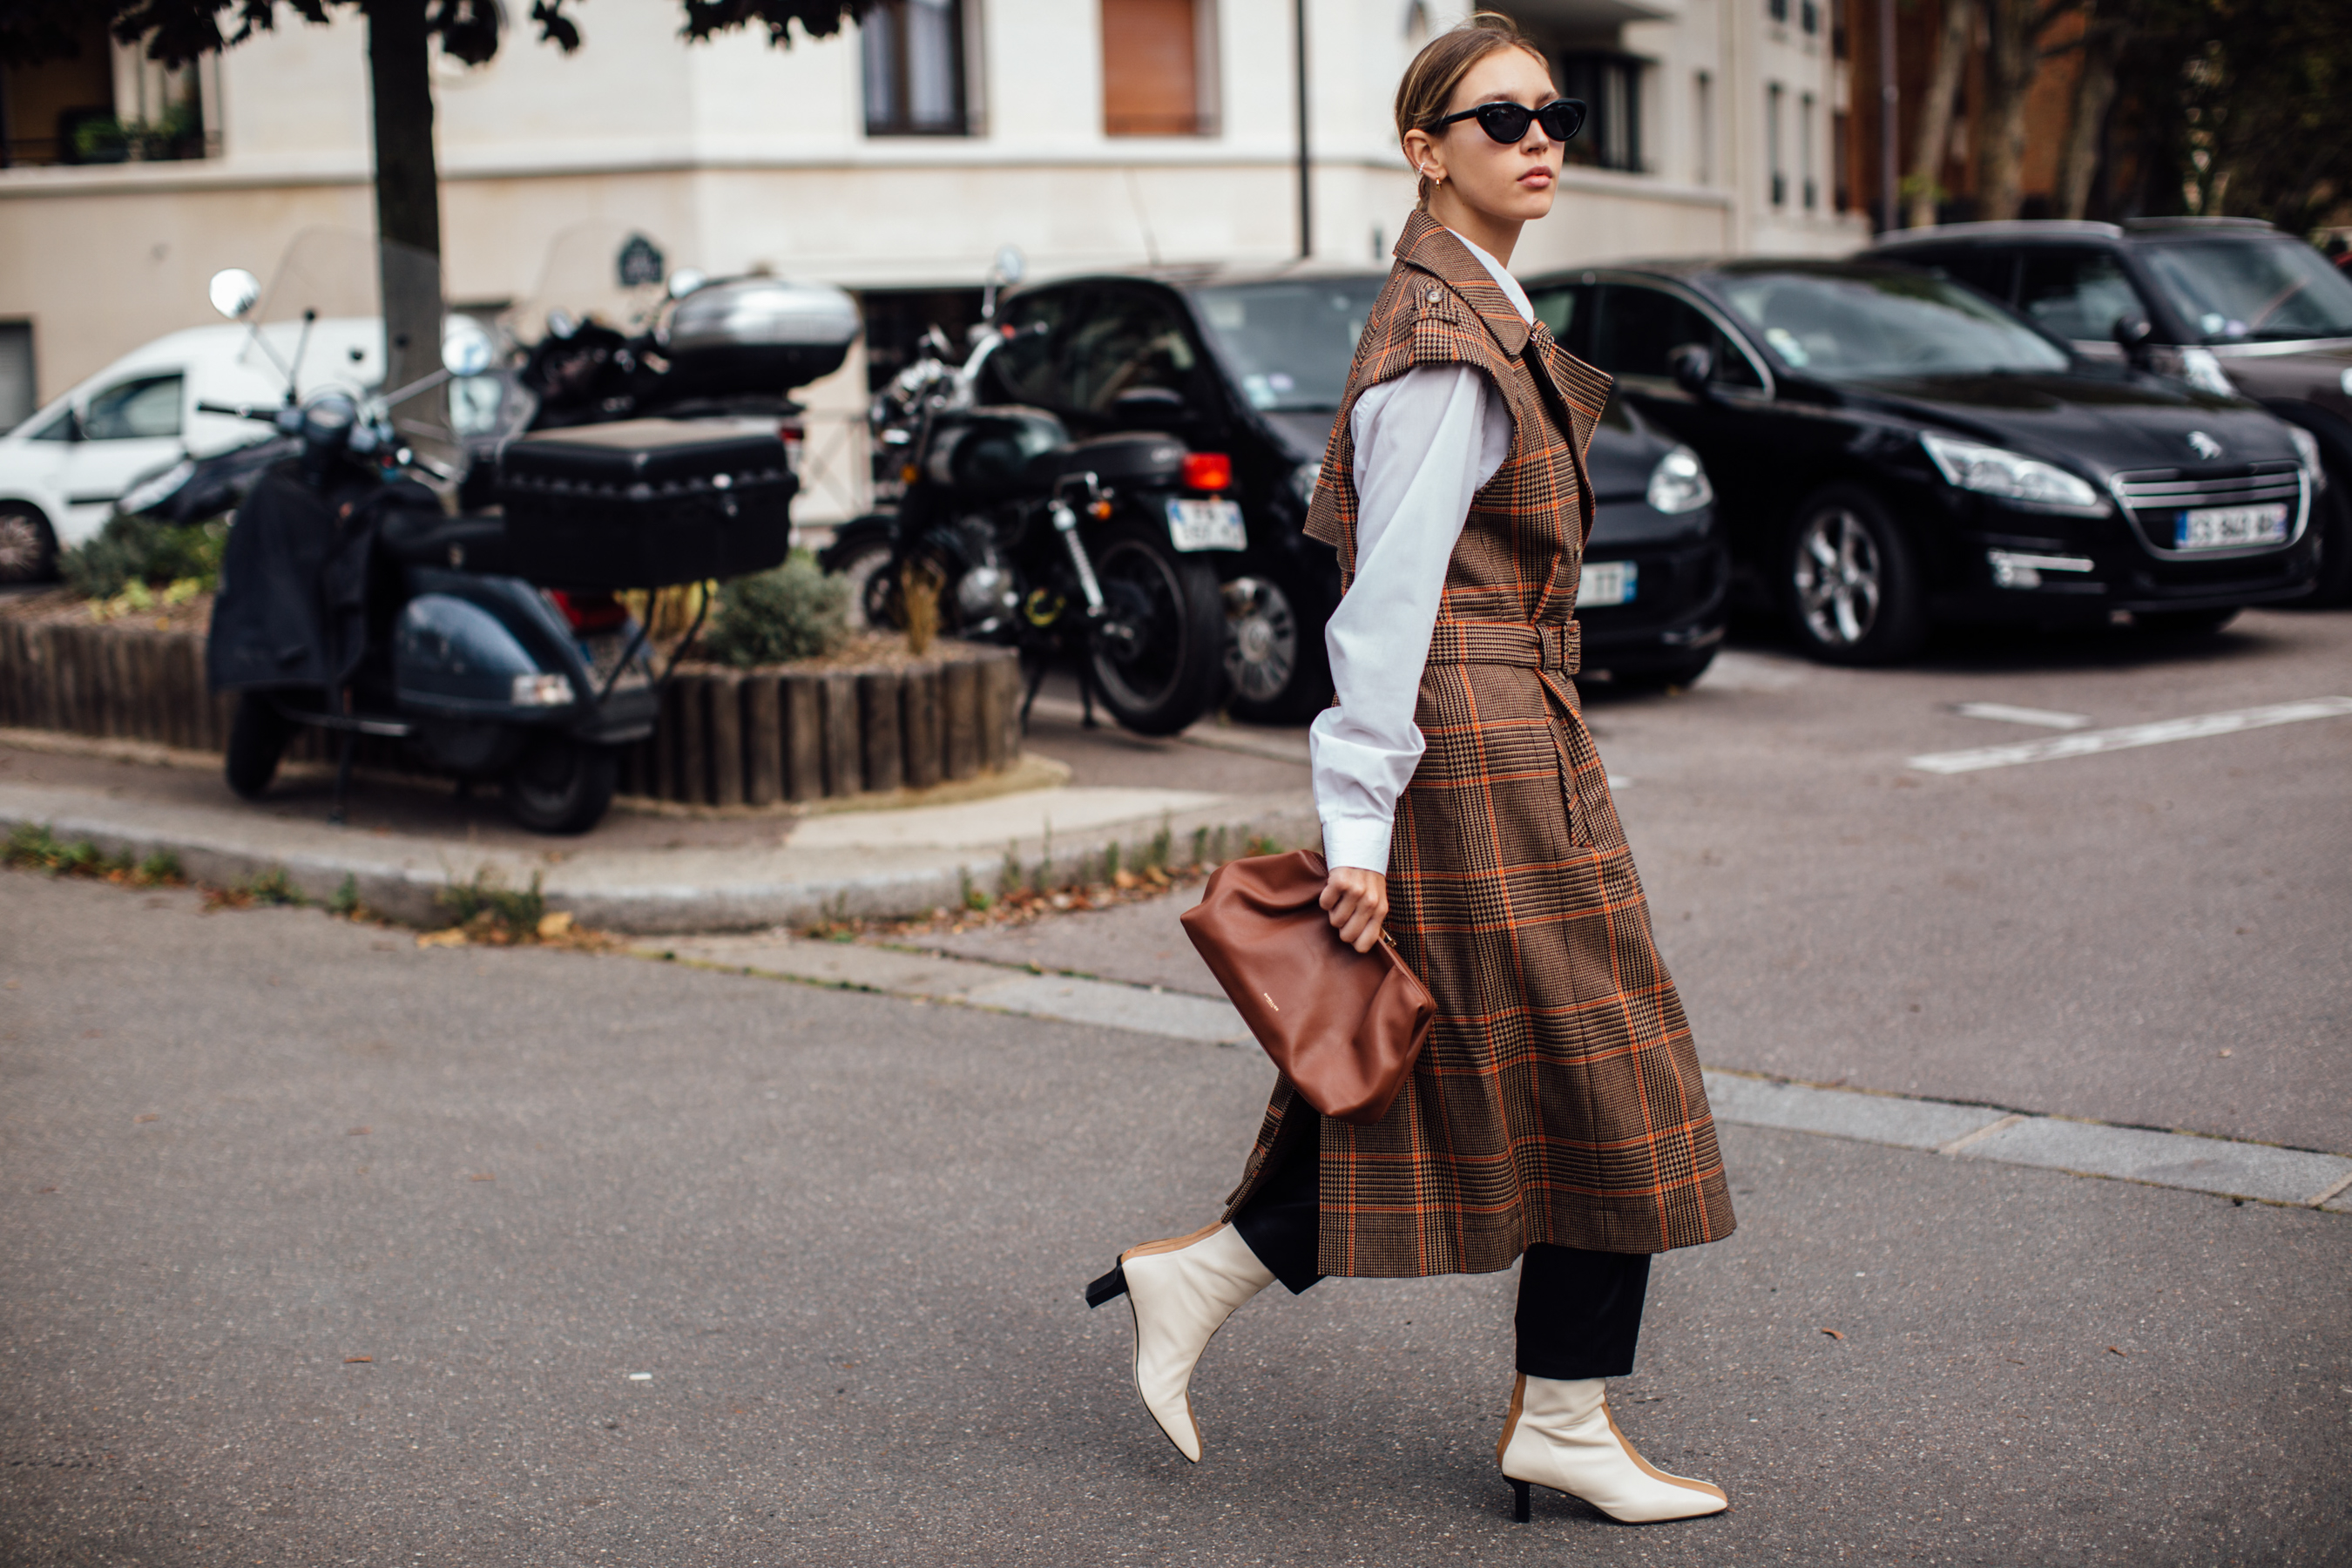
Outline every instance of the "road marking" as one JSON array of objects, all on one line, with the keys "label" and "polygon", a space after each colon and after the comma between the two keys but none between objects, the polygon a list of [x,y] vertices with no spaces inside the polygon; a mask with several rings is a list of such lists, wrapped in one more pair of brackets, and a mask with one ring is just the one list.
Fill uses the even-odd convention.
[{"label": "road marking", "polygon": [[2333,696],[2099,731],[2082,731],[2053,739],[1915,756],[1907,760],[1908,767],[1942,775],[2081,756],[2173,742],[2211,737],[2294,722],[2352,715],[2352,697]]},{"label": "road marking", "polygon": [[1952,705],[1951,710],[1958,715],[1990,721],[2032,725],[2064,731],[2081,730],[2094,721],[2086,715],[2023,707],[1994,702],[1964,702]]}]

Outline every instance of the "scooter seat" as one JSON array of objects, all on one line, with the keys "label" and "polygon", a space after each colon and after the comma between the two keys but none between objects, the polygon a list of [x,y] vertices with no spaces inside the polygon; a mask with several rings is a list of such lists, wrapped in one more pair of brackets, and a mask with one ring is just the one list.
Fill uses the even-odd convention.
[{"label": "scooter seat", "polygon": [[402,564],[492,574],[505,572],[509,553],[505,519],[498,516],[466,515],[453,518],[439,514],[403,510],[383,521],[377,542],[391,558]]}]

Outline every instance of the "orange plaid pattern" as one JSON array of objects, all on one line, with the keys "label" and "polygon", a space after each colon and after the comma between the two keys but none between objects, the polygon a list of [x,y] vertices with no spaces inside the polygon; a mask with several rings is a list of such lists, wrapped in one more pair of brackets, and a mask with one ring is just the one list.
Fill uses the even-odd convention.
[{"label": "orange plaid pattern", "polygon": [[[1465,363],[1482,371],[1510,408],[1515,436],[1505,463],[1476,496],[1452,560],[1415,713],[1428,747],[1397,810],[1389,873],[1390,934],[1437,1001],[1438,1023],[1405,1090],[1376,1127],[1321,1121],[1319,1267],[1330,1275],[1393,1277],[1501,1270],[1532,1242],[1620,1252],[1652,1252],[1722,1238],[1736,1224],[1691,1034],[1671,979],[1656,952],[1643,896],[1573,683],[1580,650],[1572,607],[1593,509],[1582,459],[1608,394],[1608,379],[1564,353],[1539,322],[1531,329],[1451,232],[1416,213],[1397,243],[1398,262],[1362,332],[1306,530],[1339,551],[1344,582],[1351,581],[1356,515],[1349,415],[1360,391],[1422,364]],[[1278,1081],[1228,1215],[1251,1194],[1291,1115],[1315,1113]]]}]

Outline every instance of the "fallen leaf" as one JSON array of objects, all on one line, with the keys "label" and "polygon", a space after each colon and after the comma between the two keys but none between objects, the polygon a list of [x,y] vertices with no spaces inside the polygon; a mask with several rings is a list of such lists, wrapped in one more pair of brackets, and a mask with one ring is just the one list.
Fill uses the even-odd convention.
[{"label": "fallen leaf", "polygon": [[1122,890],[1130,890],[1140,885],[1141,879],[1132,872],[1122,868],[1114,874],[1113,881],[1116,887]]},{"label": "fallen leaf", "polygon": [[93,1039],[102,1037],[101,1031],[95,1029],[89,1029],[82,1032],[81,1038],[88,1039]]},{"label": "fallen leaf", "polygon": [[347,1129],[347,1135],[360,1136],[371,1133],[373,1128],[362,1126]]},{"label": "fallen leaf", "polygon": [[2113,1344],[2105,1348],[2108,1352],[2122,1356],[2127,1356],[2127,1352]]},{"label": "fallen leaf", "polygon": [[463,946],[467,940],[466,931],[460,927],[454,927],[439,931],[422,933],[416,937],[416,946],[420,948],[440,948]]},{"label": "fallen leaf", "polygon": [[352,1356],[345,1358],[344,1364],[362,1364],[372,1363],[372,1356]]},{"label": "fallen leaf", "polygon": [[2230,1058],[2232,1054],[2231,1048],[2226,1048],[2220,1049],[2219,1056],[2222,1058]]},{"label": "fallen leaf", "polygon": [[569,911],[550,911],[542,916],[537,923],[537,935],[543,940],[562,937],[572,930],[574,916]]},{"label": "fallen leaf", "polygon": [[134,1122],[139,1123],[152,1122],[160,1119],[157,1113],[142,1113],[134,1117]]},{"label": "fallen leaf", "polygon": [[39,1189],[39,1193],[44,1194],[55,1194],[59,1190],[55,1186],[47,1186]]},{"label": "fallen leaf", "polygon": [[1833,1339],[1842,1341],[1846,1336],[1841,1331],[1831,1328],[1822,1327],[1818,1331]]},{"label": "fallen leaf", "polygon": [[468,1174],[467,1180],[475,1182],[490,1182],[496,1179],[494,1173],[484,1172]]}]

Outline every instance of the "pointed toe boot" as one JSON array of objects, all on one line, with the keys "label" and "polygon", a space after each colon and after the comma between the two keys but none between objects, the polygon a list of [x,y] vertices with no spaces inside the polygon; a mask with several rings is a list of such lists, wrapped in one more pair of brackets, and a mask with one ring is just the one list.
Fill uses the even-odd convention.
[{"label": "pointed toe boot", "polygon": [[1137,1386],[1148,1410],[1171,1442],[1189,1460],[1198,1463],[1202,1452],[1201,1435],[1189,1401],[1189,1379],[1210,1340],[1234,1311],[1274,1280],[1274,1277],[1230,1224],[1218,1224],[1190,1236],[1144,1244],[1122,1254],[1118,1268],[1088,1289],[1089,1305],[1098,1305],[1120,1293],[1129,1297],[1136,1331],[1134,1369]]},{"label": "pointed toe boot", "polygon": [[1524,1523],[1530,1516],[1530,1487],[1538,1485],[1580,1498],[1622,1522],[1648,1522],[1712,1514],[1728,1507],[1725,1491],[1708,1482],[1667,1474],[1645,1461],[1619,1430],[1608,1407],[1603,1380],[1558,1381],[1520,1374],[1496,1457],[1516,1492],[1516,1519]]}]

